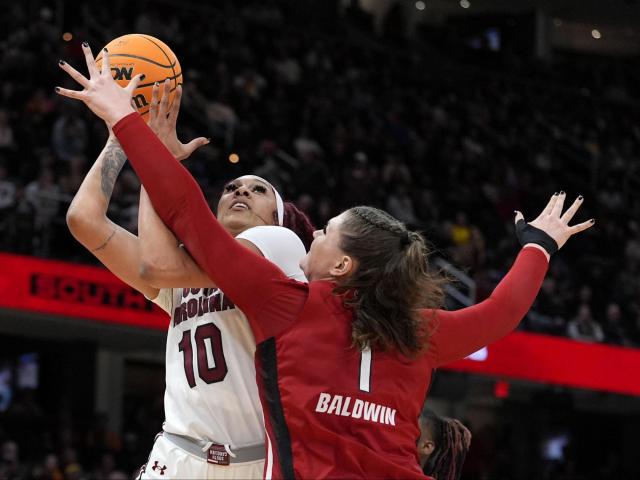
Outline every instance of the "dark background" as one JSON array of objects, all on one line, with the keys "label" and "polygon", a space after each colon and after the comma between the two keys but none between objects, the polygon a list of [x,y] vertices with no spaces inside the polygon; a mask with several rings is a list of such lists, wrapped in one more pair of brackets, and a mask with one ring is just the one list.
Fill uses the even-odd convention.
[{"label": "dark background", "polygon": [[[223,182],[251,171],[266,177],[321,225],[343,209],[360,203],[381,207],[425,234],[440,257],[452,262],[475,281],[477,300],[485,298],[510,266],[517,249],[512,223],[514,208],[531,218],[545,205],[549,195],[560,190],[587,198],[575,221],[597,218],[596,227],[570,241],[553,262],[539,298],[520,328],[539,333],[570,336],[579,341],[602,342],[640,349],[640,195],[640,92],[640,7],[637,2],[470,1],[469,9],[454,1],[408,1],[299,1],[136,2],[117,0],[101,6],[82,2],[42,1],[1,2],[0,11],[0,251],[87,263],[96,262],[68,233],[63,217],[74,193],[107,139],[106,127],[82,105],[55,96],[54,85],[72,85],[56,65],[60,57],[82,70],[81,41],[88,41],[95,51],[119,35],[136,32],[154,35],[169,44],[182,63],[185,84],[179,138],[212,137],[212,144],[193,155],[187,164],[214,205]],[[28,328],[55,320],[0,312],[0,384],[13,395],[0,415],[1,478],[128,478],[145,460],[162,422],[163,364],[162,336],[145,332],[100,330],[67,322],[56,328]],[[463,419],[474,435],[464,479],[600,479],[639,478],[634,452],[640,409],[638,398],[513,382],[508,398],[496,398],[493,379],[440,372],[429,400],[439,412]],[[129,168],[121,174],[108,216],[135,232],[139,183]],[[21,384],[19,371],[25,363],[39,370],[35,384]],[[141,341],[119,344],[111,338],[123,334]],[[240,156],[237,165],[227,161],[232,152]]]}]

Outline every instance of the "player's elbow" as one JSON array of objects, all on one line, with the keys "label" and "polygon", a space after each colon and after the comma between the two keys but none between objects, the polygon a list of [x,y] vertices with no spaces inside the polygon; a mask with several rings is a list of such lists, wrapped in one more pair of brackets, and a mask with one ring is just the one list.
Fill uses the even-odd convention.
[{"label": "player's elbow", "polygon": [[96,242],[98,237],[104,235],[107,230],[111,230],[108,224],[108,220],[104,213],[80,206],[74,201],[66,212],[66,223],[71,234],[82,244],[88,248]]},{"label": "player's elbow", "polygon": [[87,214],[77,207],[75,203],[72,203],[67,211],[66,216],[66,223],[69,230],[76,239],[78,239],[84,235],[82,234],[89,229],[89,220]]},{"label": "player's elbow", "polygon": [[139,268],[139,275],[141,279],[152,285],[154,280],[157,279],[157,270],[154,264],[146,259],[142,259]]},{"label": "player's elbow", "polygon": [[163,280],[166,280],[167,274],[167,267],[156,259],[143,257],[140,262],[139,269],[139,274],[140,278],[154,288],[165,288]]}]

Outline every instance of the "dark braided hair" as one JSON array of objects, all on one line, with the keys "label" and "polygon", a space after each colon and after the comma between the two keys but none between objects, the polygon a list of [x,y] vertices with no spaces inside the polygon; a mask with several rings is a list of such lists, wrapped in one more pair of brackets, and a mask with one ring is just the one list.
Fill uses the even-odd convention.
[{"label": "dark braided hair", "polygon": [[425,474],[433,477],[437,480],[459,480],[466,455],[470,446],[471,432],[457,419],[441,417],[430,410],[426,410],[421,418],[421,428],[425,430],[435,444],[435,448],[427,460],[423,468]]},{"label": "dark braided hair", "polygon": [[361,350],[369,347],[381,350],[396,349],[407,357],[414,357],[426,348],[428,332],[420,309],[433,309],[442,307],[444,278],[431,272],[427,261],[429,252],[422,235],[407,230],[404,225],[386,212],[372,207],[358,206],[348,210],[341,226],[340,248],[355,260],[356,270],[339,283],[334,292],[344,295],[344,304],[353,309],[352,338],[354,345]]},{"label": "dark braided hair", "polygon": [[286,201],[284,204],[283,226],[293,231],[301,240],[305,247],[306,251],[308,251],[313,240],[313,233],[315,228],[307,215],[296,207],[293,203]]}]

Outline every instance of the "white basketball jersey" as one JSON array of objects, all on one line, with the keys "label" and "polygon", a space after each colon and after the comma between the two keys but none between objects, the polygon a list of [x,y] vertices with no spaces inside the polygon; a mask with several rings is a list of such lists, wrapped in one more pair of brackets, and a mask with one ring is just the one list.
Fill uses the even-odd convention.
[{"label": "white basketball jersey", "polygon": [[[254,363],[255,341],[245,315],[218,288],[196,289],[163,289],[154,301],[171,315],[166,348],[166,366],[165,417],[164,430],[172,433],[229,445],[236,448],[264,442],[264,422],[256,384]],[[307,281],[298,264],[306,252],[301,240],[290,230],[275,226],[262,226],[249,229],[237,236],[251,242],[271,261],[280,267],[289,278]]]}]

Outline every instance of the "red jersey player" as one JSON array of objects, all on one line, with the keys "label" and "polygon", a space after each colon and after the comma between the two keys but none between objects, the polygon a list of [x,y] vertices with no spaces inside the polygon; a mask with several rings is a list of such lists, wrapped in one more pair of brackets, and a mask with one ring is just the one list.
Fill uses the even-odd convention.
[{"label": "red jersey player", "polygon": [[90,51],[86,53],[91,76],[80,93],[58,88],[60,94],[82,100],[111,126],[147,190],[160,217],[184,243],[191,256],[246,314],[255,336],[257,377],[265,417],[268,445],[265,478],[424,478],[417,459],[418,420],[434,368],[464,357],[513,330],[530,307],[547,270],[549,257],[573,235],[592,226],[593,220],[569,228],[568,223],[582,203],[581,197],[562,215],[565,193],[555,194],[537,219],[526,225],[520,212],[516,215],[519,239],[524,245],[513,266],[489,298],[477,305],[454,312],[438,310],[440,281],[428,271],[426,246],[422,237],[382,211],[369,207],[355,207],[332,219],[324,230],[317,232],[309,253],[300,263],[310,283],[304,284],[287,278],[269,262],[238,245],[213,217],[194,179],[171,155],[130,105],[130,96],[139,79],[123,90],[112,80],[105,51],[102,72],[97,72]]}]

